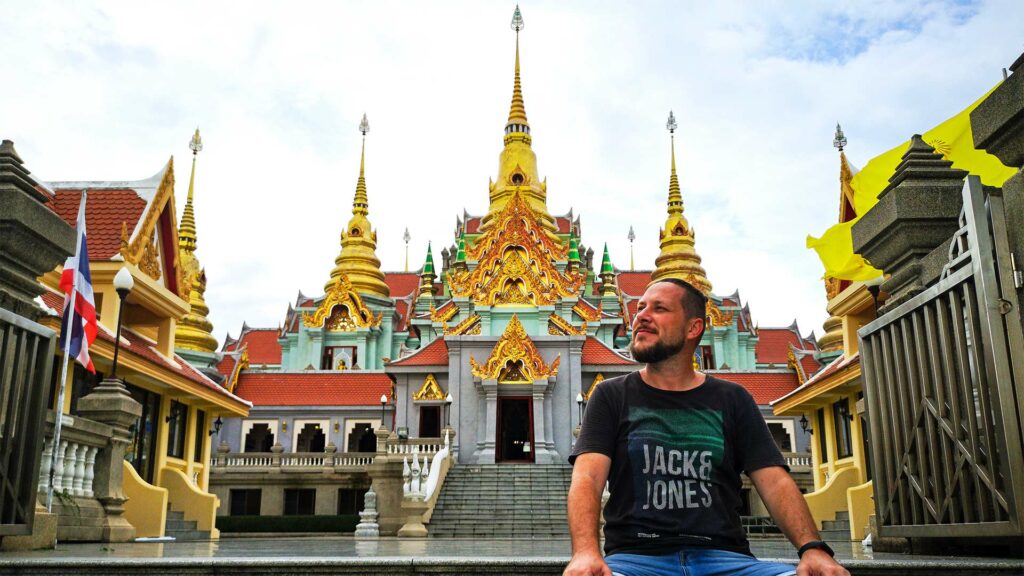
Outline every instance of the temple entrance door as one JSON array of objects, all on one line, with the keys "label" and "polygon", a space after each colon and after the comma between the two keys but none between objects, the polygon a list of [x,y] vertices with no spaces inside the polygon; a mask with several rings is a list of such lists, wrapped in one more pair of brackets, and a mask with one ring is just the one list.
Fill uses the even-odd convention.
[{"label": "temple entrance door", "polygon": [[499,397],[497,406],[496,447],[496,462],[511,462],[530,463],[534,462],[533,437],[533,422],[532,399],[528,397]]}]

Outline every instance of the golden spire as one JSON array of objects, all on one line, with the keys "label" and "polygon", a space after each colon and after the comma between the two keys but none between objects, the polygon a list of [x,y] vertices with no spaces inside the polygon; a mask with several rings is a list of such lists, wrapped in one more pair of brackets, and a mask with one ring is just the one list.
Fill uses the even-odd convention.
[{"label": "golden spire", "polygon": [[[847,222],[856,216],[854,205],[853,191],[851,183],[854,173],[845,155],[844,148],[848,142],[839,124],[837,123],[833,145],[840,153],[840,171],[839,178],[840,186],[839,223]],[[829,313],[829,317],[823,324],[824,333],[817,341],[822,352],[834,352],[842,350],[843,342],[842,319]],[[827,300],[830,301],[837,296],[843,287],[840,279],[826,277],[824,281],[826,290]]]},{"label": "golden spire", "polygon": [[179,264],[182,268],[185,283],[189,288],[189,298],[190,310],[177,324],[175,330],[175,348],[204,352],[215,352],[217,348],[217,341],[212,335],[213,326],[207,317],[209,309],[204,300],[206,285],[205,273],[194,254],[197,246],[196,228],[193,204],[195,169],[198,152],[202,150],[202,141],[197,127],[189,146],[193,153],[193,161],[187,199],[179,229]]},{"label": "golden spire", "polygon": [[538,221],[545,229],[550,238],[554,238],[557,228],[547,209],[546,202],[546,181],[541,180],[537,168],[536,156],[531,147],[532,138],[530,134],[531,130],[527,120],[520,76],[519,33],[525,27],[518,5],[513,15],[511,26],[516,33],[516,50],[512,101],[508,118],[504,131],[504,147],[499,157],[499,166],[497,180],[491,183],[489,193],[490,205],[487,213],[482,220],[480,231],[486,231],[492,224],[493,220],[518,189],[535,214]]},{"label": "golden spire", "polygon": [[656,270],[651,274],[652,282],[668,277],[681,279],[691,284],[706,294],[710,294],[712,287],[701,264],[701,259],[694,248],[695,234],[683,214],[684,210],[676,168],[674,148],[674,132],[677,127],[674,115],[671,111],[666,126],[671,135],[671,169],[667,210],[668,216],[664,227],[660,233],[660,253],[656,260]]},{"label": "golden spire", "polygon": [[345,275],[357,293],[386,297],[390,296],[389,288],[384,281],[384,275],[380,268],[380,261],[375,253],[376,243],[376,235],[368,218],[368,199],[365,178],[365,137],[370,128],[365,113],[359,127],[363,136],[359,176],[353,201],[352,216],[341,236],[341,251],[335,261],[335,266],[324,288],[327,292]]}]

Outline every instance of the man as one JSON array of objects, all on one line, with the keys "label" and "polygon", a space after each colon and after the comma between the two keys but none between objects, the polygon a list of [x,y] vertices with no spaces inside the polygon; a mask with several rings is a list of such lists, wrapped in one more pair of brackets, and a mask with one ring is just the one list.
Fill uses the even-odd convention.
[{"label": "man", "polygon": [[[666,279],[652,284],[641,298],[633,324],[632,355],[646,366],[638,372],[604,381],[590,397],[579,439],[569,459],[574,466],[567,507],[574,554],[564,575],[681,576],[850,576],[832,557],[830,547],[821,542],[812,517],[750,394],[743,387],[693,370],[693,354],[704,331],[706,298],[700,291],[682,280]],[[799,566],[757,561],[751,554],[737,511],[740,501],[740,471],[748,475],[780,528],[799,551]],[[611,496],[605,508],[605,559],[599,551],[598,523],[602,490],[609,479]]]}]

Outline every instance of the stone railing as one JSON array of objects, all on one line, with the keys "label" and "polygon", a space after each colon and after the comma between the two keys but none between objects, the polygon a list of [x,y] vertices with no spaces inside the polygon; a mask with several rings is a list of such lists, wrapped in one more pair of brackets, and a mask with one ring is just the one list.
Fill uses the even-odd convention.
[{"label": "stone railing", "polygon": [[[451,437],[455,432],[447,430],[443,442],[432,458],[415,453],[411,454],[411,465],[409,456],[403,456],[403,498],[401,506],[406,516],[405,524],[398,531],[398,537],[423,537],[428,534],[424,522],[429,522],[445,479],[453,461],[451,457]],[[422,457],[422,466],[418,463]]]},{"label": "stone railing", "polygon": [[812,458],[810,453],[798,453],[786,452],[782,454],[787,464],[793,471],[797,468],[808,468],[812,466]]},{"label": "stone railing", "polygon": [[75,416],[63,415],[62,436],[57,450],[57,458],[54,466],[53,453],[53,432],[54,414],[50,410],[47,415],[47,433],[40,466],[38,489],[43,495],[47,492],[52,466],[54,492],[75,497],[94,498],[94,482],[96,475],[95,465],[97,456],[107,445],[112,434],[112,430],[110,426]]},{"label": "stone railing", "polygon": [[426,456],[431,457],[443,448],[442,438],[413,438],[402,440],[394,436],[390,436],[387,441],[387,455],[411,455],[415,454],[421,457]]},{"label": "stone railing", "polygon": [[222,445],[215,457],[211,459],[211,471],[225,472],[236,471],[255,471],[269,469],[290,469],[294,470],[330,468],[337,469],[351,469],[355,471],[364,471],[373,461],[376,453],[340,452],[303,452],[287,453],[277,450],[267,453],[242,452],[238,453],[229,452],[226,446]]}]

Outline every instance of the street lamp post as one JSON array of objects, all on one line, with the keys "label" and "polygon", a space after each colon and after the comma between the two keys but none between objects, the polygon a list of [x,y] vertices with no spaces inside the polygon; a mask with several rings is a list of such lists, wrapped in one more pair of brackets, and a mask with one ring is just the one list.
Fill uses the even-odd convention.
[{"label": "street lamp post", "polygon": [[449,392],[445,399],[445,428],[450,428],[450,411],[453,400],[453,398]]},{"label": "street lamp post", "polygon": [[113,283],[116,291],[119,297],[119,310],[117,323],[113,358],[112,363],[111,378],[116,380],[117,374],[121,330],[123,323],[123,316],[125,299],[133,287],[134,283],[133,277],[126,267],[122,267],[115,276]]},{"label": "street lamp post", "polygon": [[578,406],[578,413],[580,425],[582,423],[583,411],[583,405],[584,401],[582,393],[578,393],[576,397],[576,402]]},{"label": "street lamp post", "polygon": [[381,412],[381,428],[386,429],[384,422],[385,422],[385,410],[388,400],[386,394],[382,394],[380,398],[381,407],[382,411]]}]

